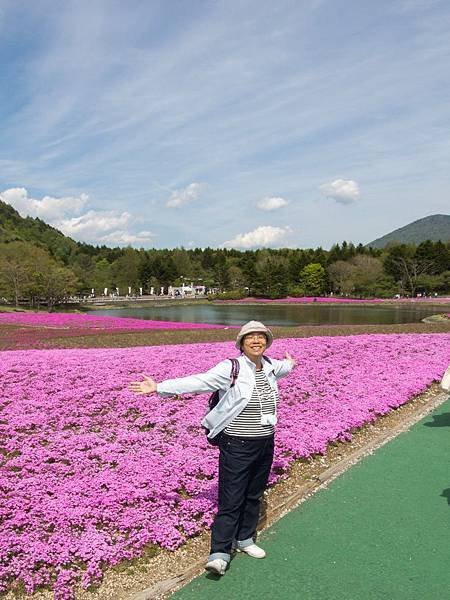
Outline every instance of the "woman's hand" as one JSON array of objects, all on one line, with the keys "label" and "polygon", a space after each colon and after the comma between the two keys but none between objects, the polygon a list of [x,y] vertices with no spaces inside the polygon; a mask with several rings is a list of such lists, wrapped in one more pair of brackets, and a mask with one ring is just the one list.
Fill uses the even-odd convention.
[{"label": "woman's hand", "polygon": [[143,374],[142,375],[145,380],[132,382],[129,385],[129,390],[135,393],[140,394],[146,394],[156,392],[157,388],[157,384],[155,380]]},{"label": "woman's hand", "polygon": [[285,359],[290,360],[292,364],[294,369],[297,365],[297,361],[286,351],[285,354]]}]

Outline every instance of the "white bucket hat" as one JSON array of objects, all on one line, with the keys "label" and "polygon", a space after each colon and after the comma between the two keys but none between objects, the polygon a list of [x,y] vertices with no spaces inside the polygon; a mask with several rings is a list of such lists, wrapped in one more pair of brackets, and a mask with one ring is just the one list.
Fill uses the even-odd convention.
[{"label": "white bucket hat", "polygon": [[263,323],[256,321],[249,321],[241,327],[236,339],[236,348],[241,351],[241,344],[243,339],[247,334],[254,333],[265,333],[267,340],[267,349],[271,346],[274,338],[272,333]]}]

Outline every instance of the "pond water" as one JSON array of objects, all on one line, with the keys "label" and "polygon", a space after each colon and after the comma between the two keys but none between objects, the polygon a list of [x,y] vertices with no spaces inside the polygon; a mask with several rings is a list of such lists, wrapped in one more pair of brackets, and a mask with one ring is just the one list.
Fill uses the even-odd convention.
[{"label": "pond water", "polygon": [[95,311],[96,315],[139,318],[143,319],[154,320],[232,325],[239,325],[250,320],[257,320],[262,321],[268,325],[291,326],[303,325],[352,324],[395,324],[420,322],[422,318],[444,311],[439,307],[423,307],[404,305],[322,305],[316,304],[304,305],[270,304],[257,305],[251,304],[247,305],[177,304],[142,308],[134,308],[100,309]]}]

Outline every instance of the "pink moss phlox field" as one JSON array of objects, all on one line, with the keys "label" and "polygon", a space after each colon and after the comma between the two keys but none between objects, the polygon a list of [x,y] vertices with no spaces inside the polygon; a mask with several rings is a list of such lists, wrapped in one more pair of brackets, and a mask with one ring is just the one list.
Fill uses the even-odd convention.
[{"label": "pink moss phlox field", "polygon": [[[140,555],[149,543],[171,550],[212,523],[217,493],[217,450],[209,446],[199,425],[207,403],[207,394],[162,399],[155,395],[136,395],[127,390],[128,383],[146,373],[160,380],[206,370],[222,359],[237,355],[232,342],[221,343],[106,349],[3,351],[0,372],[3,387],[0,408],[0,592],[22,582],[29,593],[44,584],[53,587],[55,600],[71,599],[76,583],[86,587],[101,578],[103,568]],[[423,391],[434,381],[439,381],[450,362],[450,334],[407,334],[283,339],[274,342],[269,355],[281,359],[288,350],[298,359],[298,368],[288,377],[280,380],[279,424],[271,483],[284,476],[293,460],[325,452],[329,441],[351,439],[351,430],[375,419]]]},{"label": "pink moss phlox field", "polygon": [[434,297],[406,298],[392,298],[388,299],[372,298],[361,299],[335,296],[323,297],[318,296],[316,297],[288,297],[280,299],[276,299],[258,298],[250,297],[239,300],[219,300],[216,302],[236,304],[257,303],[271,303],[294,304],[328,303],[335,304],[362,304],[385,303],[435,303],[450,304],[450,297],[432,298]]},{"label": "pink moss phlox field", "polygon": [[332,296],[328,297],[322,297],[318,296],[316,297],[289,297],[278,299],[257,298],[251,297],[245,298],[241,300],[223,300],[218,302],[233,303],[269,303],[296,304],[329,303],[336,304],[345,303],[345,304],[352,303],[361,303],[365,304],[370,303],[379,303],[385,301],[382,299],[358,299]]},{"label": "pink moss phlox field", "polygon": [[114,329],[128,330],[165,329],[187,329],[224,328],[224,325],[218,325],[202,323],[193,323],[149,320],[121,317],[113,317],[96,315],[73,313],[0,313],[0,323],[22,325],[46,327],[65,328],[73,329],[77,328],[109,330]]}]

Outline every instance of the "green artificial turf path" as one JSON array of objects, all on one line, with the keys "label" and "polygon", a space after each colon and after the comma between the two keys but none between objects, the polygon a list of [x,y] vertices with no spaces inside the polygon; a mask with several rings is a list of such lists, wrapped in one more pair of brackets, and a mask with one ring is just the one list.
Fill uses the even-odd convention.
[{"label": "green artificial turf path", "polygon": [[438,409],[371,455],[365,458],[263,533],[258,540],[268,553],[265,559],[258,561],[240,553],[234,558],[228,571],[222,578],[204,573],[172,597],[178,600],[198,599],[205,600],[271,599],[290,600],[450,600],[450,398]]}]

